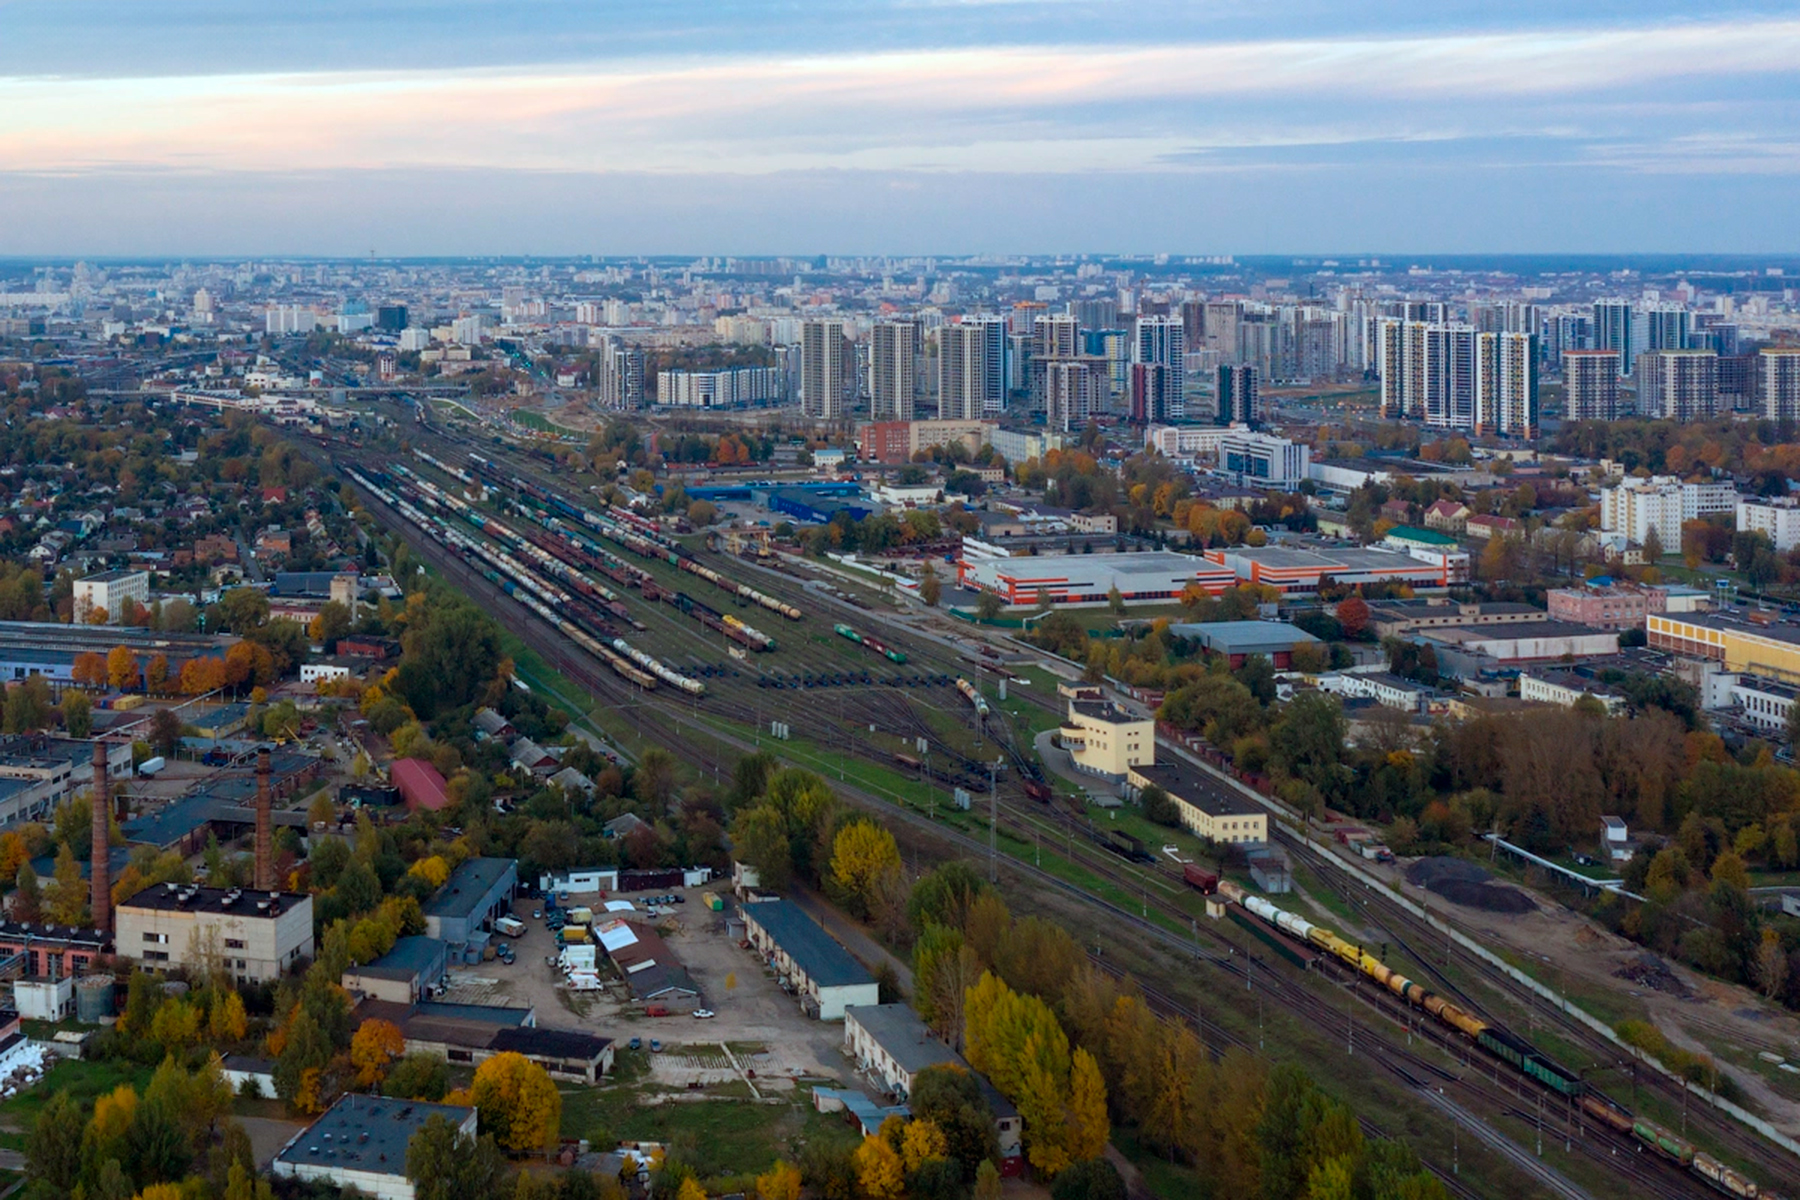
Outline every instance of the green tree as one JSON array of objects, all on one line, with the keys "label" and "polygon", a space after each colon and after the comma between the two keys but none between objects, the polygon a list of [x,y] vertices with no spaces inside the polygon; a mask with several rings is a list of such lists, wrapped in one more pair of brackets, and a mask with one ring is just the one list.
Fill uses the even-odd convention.
[{"label": "green tree", "polygon": [[50,900],[50,919],[55,923],[76,926],[85,924],[89,890],[82,876],[79,862],[69,844],[65,842],[60,846],[55,862],[54,885]]},{"label": "green tree", "polygon": [[22,922],[35,922],[42,919],[43,899],[38,877],[28,861],[20,864],[15,879],[15,889],[10,904],[12,918]]},{"label": "green tree", "polygon": [[82,1169],[82,1146],[88,1118],[79,1103],[65,1090],[53,1090],[31,1128],[26,1141],[27,1177],[35,1183],[44,1184],[55,1195],[67,1195],[72,1192]]},{"label": "green tree", "polygon": [[1337,699],[1323,693],[1307,692],[1296,697],[1287,707],[1273,732],[1272,745],[1278,759],[1290,774],[1311,784],[1329,799],[1338,796],[1344,783],[1342,757],[1348,727]]},{"label": "green tree", "polygon": [[1057,1176],[1050,1189],[1052,1200],[1125,1200],[1127,1193],[1124,1183],[1117,1170],[1111,1163],[1103,1159],[1092,1159],[1077,1163]]},{"label": "green tree", "polygon": [[407,1178],[413,1182],[417,1200],[463,1200],[467,1197],[499,1196],[506,1169],[505,1160],[492,1135],[473,1138],[463,1135],[445,1118],[434,1115],[426,1120],[408,1142],[405,1166]]},{"label": "green tree", "polygon": [[64,728],[71,738],[86,739],[92,732],[91,704],[86,695],[79,690],[71,688],[65,691],[60,707]]},{"label": "green tree", "polygon": [[999,617],[1003,611],[1005,606],[1004,601],[996,594],[990,591],[982,590],[976,600],[976,614],[982,621],[991,621]]},{"label": "green tree", "polygon": [[1180,827],[1181,819],[1179,807],[1166,791],[1158,786],[1152,785],[1140,792],[1140,799],[1146,819],[1159,824],[1171,827]]},{"label": "green tree", "polygon": [[406,1055],[397,1061],[388,1072],[383,1090],[389,1097],[437,1102],[442,1100],[449,1090],[448,1062],[441,1056],[422,1052],[415,1052]]},{"label": "green tree", "polygon": [[963,1180],[974,1181],[981,1164],[998,1159],[998,1146],[992,1112],[973,1075],[956,1064],[946,1064],[927,1068],[916,1075],[908,1103],[915,1118],[931,1122],[943,1134],[947,1157],[957,1163]]},{"label": "green tree", "polygon": [[920,598],[927,606],[936,607],[941,599],[942,586],[934,564],[927,560],[922,572],[919,589]]}]

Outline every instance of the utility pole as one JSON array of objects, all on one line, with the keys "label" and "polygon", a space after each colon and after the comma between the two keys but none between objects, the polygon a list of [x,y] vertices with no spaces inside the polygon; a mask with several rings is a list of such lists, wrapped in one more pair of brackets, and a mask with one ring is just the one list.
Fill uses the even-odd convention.
[{"label": "utility pole", "polygon": [[990,784],[990,883],[997,883],[997,788],[995,782],[996,767],[998,759],[995,764],[989,764]]}]

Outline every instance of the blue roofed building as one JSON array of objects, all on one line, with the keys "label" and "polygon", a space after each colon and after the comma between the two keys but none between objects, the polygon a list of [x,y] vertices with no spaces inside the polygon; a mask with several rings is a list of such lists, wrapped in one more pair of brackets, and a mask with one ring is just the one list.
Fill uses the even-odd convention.
[{"label": "blue roofed building", "polygon": [[745,905],[742,911],[748,939],[783,979],[785,987],[799,996],[805,1010],[823,1020],[842,1020],[847,1006],[879,1004],[879,997],[875,978],[812,918],[786,900]]}]

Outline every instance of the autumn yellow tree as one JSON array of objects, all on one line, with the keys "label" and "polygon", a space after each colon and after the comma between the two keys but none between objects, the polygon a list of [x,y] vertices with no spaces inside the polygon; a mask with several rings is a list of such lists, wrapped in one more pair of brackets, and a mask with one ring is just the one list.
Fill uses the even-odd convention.
[{"label": "autumn yellow tree", "polygon": [[878,1135],[869,1135],[853,1154],[859,1192],[867,1200],[901,1200],[905,1193],[905,1176],[903,1163],[899,1154],[886,1139]]},{"label": "autumn yellow tree", "polygon": [[107,678],[111,687],[121,690],[137,686],[140,678],[140,671],[135,653],[127,646],[120,645],[113,648],[107,655]]},{"label": "autumn yellow tree", "polygon": [[130,1128],[135,1117],[139,1098],[134,1088],[128,1084],[120,1084],[110,1093],[97,1099],[87,1132],[96,1145],[105,1145],[123,1137]]},{"label": "autumn yellow tree", "polygon": [[756,1187],[759,1200],[799,1200],[802,1178],[797,1166],[784,1160],[777,1160],[768,1171],[756,1178]]},{"label": "autumn yellow tree", "polygon": [[234,990],[228,990],[219,995],[213,1004],[209,1016],[208,1027],[210,1038],[216,1043],[241,1041],[247,1034],[247,1014],[240,994]]},{"label": "autumn yellow tree", "polygon": [[901,860],[894,837],[889,830],[870,821],[862,820],[845,825],[834,838],[831,865],[831,882],[835,891],[856,916],[863,917],[869,913],[879,883],[887,874],[900,869]]},{"label": "autumn yellow tree", "polygon": [[1077,1162],[1100,1157],[1104,1153],[1110,1134],[1105,1085],[1096,1060],[1086,1048],[1076,1048],[1071,1057],[1068,1120],[1068,1151],[1072,1160]]},{"label": "autumn yellow tree", "polygon": [[442,887],[448,878],[450,871],[449,865],[442,856],[433,855],[415,861],[409,870],[409,874],[418,876],[426,881],[433,890]]},{"label": "autumn yellow tree", "polygon": [[471,1101],[479,1111],[481,1126],[504,1149],[520,1153],[553,1145],[560,1126],[562,1098],[544,1068],[515,1052],[504,1052],[491,1057],[478,1066],[470,1093]]},{"label": "autumn yellow tree", "polygon": [[170,665],[166,655],[158,654],[151,658],[145,670],[145,689],[154,694],[159,694],[167,688],[170,674]]},{"label": "autumn yellow tree", "polygon": [[905,1125],[901,1138],[901,1154],[905,1169],[909,1172],[916,1171],[925,1161],[948,1158],[948,1143],[944,1133],[933,1121],[926,1119],[915,1119]]},{"label": "autumn yellow tree", "polygon": [[405,1040],[400,1030],[391,1022],[377,1018],[362,1021],[352,1039],[350,1050],[351,1064],[357,1068],[357,1085],[364,1088],[373,1087],[383,1079],[390,1064],[405,1052]]},{"label": "autumn yellow tree", "polygon": [[676,1200],[708,1200],[704,1189],[695,1178],[689,1176],[683,1180],[677,1194]]}]

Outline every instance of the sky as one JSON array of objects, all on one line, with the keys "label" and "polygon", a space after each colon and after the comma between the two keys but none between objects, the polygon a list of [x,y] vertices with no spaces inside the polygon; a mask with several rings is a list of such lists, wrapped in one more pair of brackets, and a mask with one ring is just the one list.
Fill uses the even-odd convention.
[{"label": "sky", "polygon": [[1800,8],[1789,4],[1636,0],[1436,0],[724,0],[0,0],[0,255],[467,254],[1571,253],[1774,252],[1800,250]]}]

